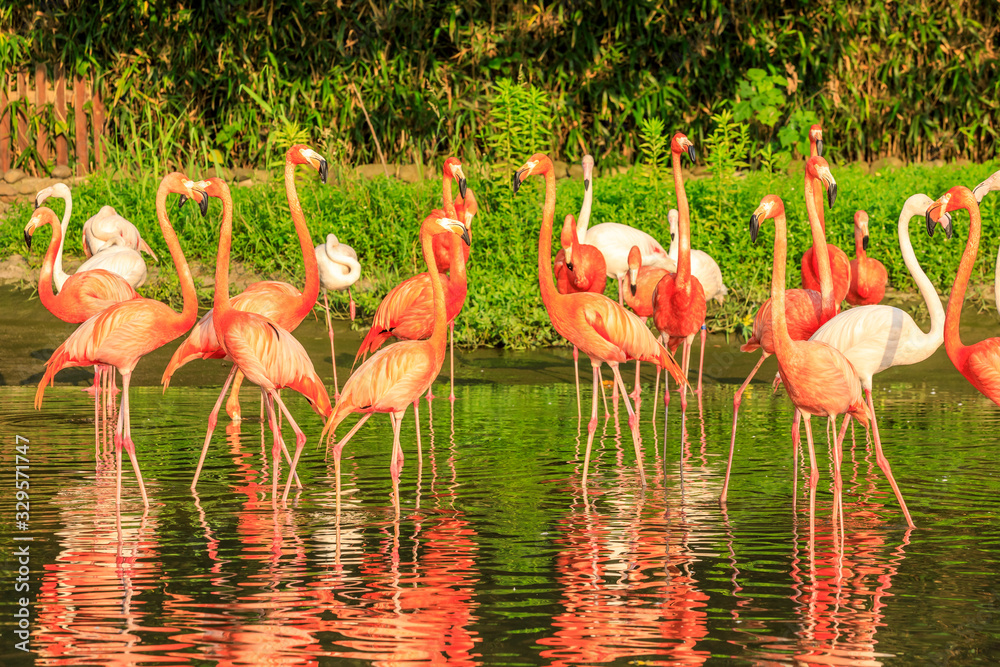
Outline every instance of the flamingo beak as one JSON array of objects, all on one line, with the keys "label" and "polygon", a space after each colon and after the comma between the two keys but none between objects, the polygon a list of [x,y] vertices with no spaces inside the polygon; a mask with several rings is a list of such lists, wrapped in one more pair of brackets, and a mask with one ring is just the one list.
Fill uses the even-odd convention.
[{"label": "flamingo beak", "polygon": [[687,154],[689,158],[692,163],[696,162],[696,151],[693,143],[689,143],[687,147]]},{"label": "flamingo beak", "polygon": [[862,238],[862,246],[863,250],[867,251],[869,247],[869,236],[868,234],[864,234]]},{"label": "flamingo beak", "polygon": [[585,192],[589,191],[591,183],[589,177],[588,179],[584,179],[584,188]]},{"label": "flamingo beak", "polygon": [[823,156],[824,148],[822,139],[817,139],[816,142],[817,155],[821,157]]},{"label": "flamingo beak", "polygon": [[202,217],[206,217],[208,210],[208,196],[206,192],[202,190],[196,190],[194,191],[201,195],[201,199],[199,202],[200,210]]},{"label": "flamingo beak", "polygon": [[[928,235],[933,236],[934,230],[938,221],[935,218],[935,212],[944,205],[939,202],[933,202],[927,209],[925,213],[926,228]],[[946,228],[946,236],[949,236]],[[936,216],[940,216],[939,212]]]},{"label": "flamingo beak", "polygon": [[319,165],[318,169],[321,181],[324,184],[326,184],[328,179],[328,163],[326,159],[318,155]]},{"label": "flamingo beak", "polygon": [[835,181],[831,178],[827,188],[827,194],[829,207],[833,209],[837,194],[837,185]]},{"label": "flamingo beak", "polygon": [[953,235],[954,229],[951,216],[947,212],[942,215],[941,224],[943,228],[946,235],[946,239],[951,239]]},{"label": "flamingo beak", "polygon": [[756,211],[752,215],[750,219],[750,233],[752,242],[755,243],[760,229],[760,219]]},{"label": "flamingo beak", "polygon": [[524,179],[524,175],[527,170],[523,168],[516,171],[513,176],[512,183],[512,189],[514,194],[516,194],[522,184]]},{"label": "flamingo beak", "polygon": [[28,250],[30,252],[31,249],[32,235],[27,228],[24,231],[24,240]]},{"label": "flamingo beak", "polygon": [[462,171],[460,167],[454,170],[456,177],[457,182],[460,196],[465,200],[467,188],[467,181],[463,171]]}]

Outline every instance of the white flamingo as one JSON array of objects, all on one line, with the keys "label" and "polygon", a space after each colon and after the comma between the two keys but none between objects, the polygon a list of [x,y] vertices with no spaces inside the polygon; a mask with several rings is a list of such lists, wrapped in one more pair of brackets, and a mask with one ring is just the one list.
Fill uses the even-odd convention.
[{"label": "white flamingo", "polygon": [[119,237],[110,239],[102,248],[100,252],[93,255],[77,268],[77,272],[99,269],[104,269],[120,276],[136,290],[145,282],[147,275],[147,270],[145,262],[139,252],[126,245],[127,241]]},{"label": "white flamingo", "polygon": [[[885,305],[870,305],[853,308],[842,312],[827,322],[813,334],[810,340],[826,343],[842,352],[855,368],[861,381],[872,420],[872,428],[878,465],[887,477],[910,527],[914,525],[882,449],[872,397],[873,375],[894,366],[916,364],[930,357],[943,343],[945,319],[945,312],[936,289],[919,265],[909,237],[909,221],[915,216],[923,216],[933,200],[925,194],[915,194],[906,200],[899,216],[898,235],[904,262],[925,301],[931,320],[930,330],[925,334],[908,314],[900,309]],[[951,224],[950,217],[942,219],[942,224],[950,236]],[[797,431],[797,419],[792,431]]]},{"label": "white flamingo", "polygon": [[335,388],[335,400],[339,397],[334,344],[334,333],[332,327],[328,297],[328,290],[348,290],[351,320],[355,318],[355,304],[349,288],[360,278],[361,267],[354,249],[347,245],[339,242],[333,233],[327,235],[326,242],[315,247],[321,286],[324,292],[324,302],[330,342]]},{"label": "white flamingo", "polygon": [[[724,285],[721,271],[719,266],[711,256],[700,250],[690,249],[691,272],[700,282],[704,290],[706,300],[714,299],[721,304],[728,292],[728,288]],[[668,219],[671,237],[671,244],[668,253],[669,258],[676,262],[678,255],[678,241],[679,215],[677,209],[669,209],[668,214]]]},{"label": "white flamingo", "polygon": [[62,236],[54,264],[53,279],[57,292],[61,290],[69,275],[64,271],[62,261],[65,242],[67,235],[68,226],[72,211],[72,197],[69,187],[62,183],[57,183],[40,191],[36,194],[35,203],[35,209],[39,208],[50,197],[55,197],[63,199],[65,204],[64,211],[61,221]]},{"label": "white flamingo", "polygon": [[641,264],[676,272],[676,261],[670,259],[667,252],[651,235],[621,223],[601,223],[588,229],[593,197],[593,175],[594,161],[592,156],[586,154],[582,161],[585,192],[583,203],[577,223],[578,242],[598,247],[605,259],[607,275],[618,280],[619,305],[623,305],[623,285],[629,271],[628,258],[631,248],[636,245],[640,250],[642,257]]},{"label": "white flamingo", "polygon": [[[981,203],[984,197],[991,192],[1000,190],[1000,169],[976,186],[972,191],[977,203]],[[995,301],[996,306],[1000,309],[1000,250],[999,248],[995,268],[995,279],[994,283]]]},{"label": "white flamingo", "polygon": [[129,221],[122,216],[111,206],[105,205],[98,212],[84,223],[83,230],[83,245],[87,258],[92,257],[111,245],[119,245],[149,254],[153,259],[158,261],[156,255],[150,247],[141,237],[139,230]]}]

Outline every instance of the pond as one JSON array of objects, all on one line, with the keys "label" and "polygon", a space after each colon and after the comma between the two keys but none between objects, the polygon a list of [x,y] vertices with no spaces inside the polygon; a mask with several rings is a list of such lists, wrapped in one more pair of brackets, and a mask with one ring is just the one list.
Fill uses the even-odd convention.
[{"label": "pond", "polygon": [[[196,494],[189,490],[208,415],[227,367],[220,361],[190,364],[165,394],[155,385],[173,346],[140,362],[132,395],[133,432],[152,506],[145,514],[131,469],[126,462],[121,510],[116,512],[113,450],[94,426],[88,369],[64,373],[38,412],[31,404],[45,357],[70,332],[21,293],[5,292],[1,397],[4,446],[0,451],[1,659],[2,665],[181,664],[375,664],[594,665],[746,664],[943,665],[995,664],[1000,651],[1000,530],[995,450],[1000,421],[997,410],[954,371],[942,351],[920,367],[891,370],[876,378],[876,402],[885,449],[918,528],[909,530],[861,428],[844,443],[844,530],[833,530],[831,464],[821,422],[817,427],[821,477],[811,535],[805,461],[793,470],[790,441],[791,404],[769,387],[776,365],[769,359],[744,400],[729,502],[724,511],[718,503],[728,451],[733,391],[757,359],[720,337],[709,337],[704,401],[691,404],[682,433],[678,401],[673,400],[665,430],[662,409],[652,422],[652,374],[645,368],[640,427],[648,487],[641,489],[624,407],[599,423],[587,487],[581,484],[586,425],[578,422],[569,350],[459,353],[455,404],[441,398],[421,405],[422,456],[417,457],[411,412],[404,423],[399,515],[394,512],[388,466],[393,434],[387,416],[374,416],[344,450],[342,514],[336,523],[333,462],[316,443],[322,423],[297,396],[288,404],[309,438],[298,470],[304,488],[275,509],[270,501],[270,439],[256,418],[260,396],[252,386],[243,392],[243,424],[220,423]],[[18,435],[30,463],[30,517],[19,527],[14,490]],[[328,342],[319,323],[309,320],[299,332],[323,376],[330,376]],[[337,333],[339,371],[345,374],[360,336],[341,325]],[[29,596],[30,653],[16,650],[19,597]],[[18,592],[18,551],[28,546],[27,592]],[[969,341],[995,325],[985,316],[965,335]],[[448,395],[444,376],[435,393]]]}]

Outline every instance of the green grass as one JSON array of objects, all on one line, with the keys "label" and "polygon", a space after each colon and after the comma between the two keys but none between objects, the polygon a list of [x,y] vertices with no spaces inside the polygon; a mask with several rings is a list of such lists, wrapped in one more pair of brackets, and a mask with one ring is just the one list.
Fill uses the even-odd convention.
[{"label": "green grass", "polygon": [[[515,198],[504,181],[478,180],[472,167],[467,172],[481,206],[474,224],[468,300],[456,324],[456,339],[464,346],[499,346],[521,348],[562,342],[550,325],[538,292],[536,265],[542,194],[541,179],[531,179]],[[359,181],[340,172],[329,186],[320,185],[314,174],[303,169],[298,191],[315,244],[331,232],[356,249],[363,265],[363,284],[353,292],[362,312],[358,326],[365,326],[381,298],[395,283],[424,269],[417,241],[418,224],[431,209],[440,206],[440,181],[428,181],[415,185],[389,180]],[[737,332],[768,293],[773,236],[766,234],[754,246],[749,239],[747,219],[763,195],[772,192],[784,198],[789,220],[790,287],[798,284],[798,261],[810,242],[802,194],[802,177],[751,173],[723,191],[713,179],[689,180],[686,185],[692,209],[692,244],[717,259],[731,293],[725,305],[709,305],[709,327],[718,331]],[[935,167],[913,166],[872,176],[854,167],[833,167],[839,185],[836,208],[827,212],[827,238],[853,256],[853,213],[861,207],[870,213],[871,255],[886,264],[893,288],[909,292],[915,289],[902,261],[896,237],[898,213],[907,196],[920,191],[937,198],[954,184],[973,186],[996,169],[997,165]],[[281,183],[277,181],[249,189],[234,188],[235,212],[233,258],[258,274],[302,284],[304,270]],[[155,221],[155,178],[114,180],[98,175],[74,189],[74,220],[70,225],[68,256],[80,255],[80,225],[102,205],[111,204],[132,220],[162,259],[162,278],[142,288],[143,295],[179,302],[176,278]],[[673,182],[652,183],[634,171],[624,175],[596,177],[593,222],[618,221],[642,229],[669,244],[666,213],[673,204]],[[922,266],[944,296],[949,292],[969,226],[966,214],[956,215],[956,237],[946,242],[942,233],[929,238],[920,219],[911,221],[911,237]],[[169,211],[189,259],[214,267],[220,208],[214,204],[205,220],[171,202]],[[990,230],[998,205],[989,199],[983,205],[985,231],[971,284],[991,284],[996,247]],[[31,212],[26,204],[10,208],[0,232],[0,254],[25,253],[21,232]],[[577,213],[583,198],[581,180],[558,181],[557,227],[566,213]],[[42,230],[28,261],[39,268],[50,232]],[[346,293],[330,294],[336,309],[346,313]],[[211,289],[201,290],[201,307],[210,305]],[[614,295],[614,282],[608,281],[608,295]]]}]

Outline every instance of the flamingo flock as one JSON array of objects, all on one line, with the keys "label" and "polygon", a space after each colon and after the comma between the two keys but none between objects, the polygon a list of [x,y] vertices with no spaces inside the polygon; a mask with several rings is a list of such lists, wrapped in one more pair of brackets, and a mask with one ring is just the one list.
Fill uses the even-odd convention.
[{"label": "flamingo flock", "polygon": [[[314,168],[325,184],[328,165],[316,151],[299,143],[286,152],[284,176],[290,219],[299,241],[305,273],[303,288],[279,281],[260,281],[231,297],[229,279],[234,203],[229,187],[220,179],[194,180],[177,171],[164,176],[156,195],[157,223],[179,279],[184,308],[179,312],[138,293],[147,273],[141,253],[157,258],[134,224],[107,205],[83,225],[84,264],[73,274],[64,273],[62,259],[73,207],[70,189],[60,184],[39,192],[24,235],[27,243],[41,226],[53,227],[37,287],[43,305],[59,319],[81,325],[49,358],[34,400],[37,409],[59,370],[76,366],[94,366],[95,425],[100,398],[115,394],[114,372],[121,373],[123,384],[114,435],[117,501],[121,502],[122,450],[128,453],[144,504],[150,504],[131,427],[129,395],[132,372],[142,357],[184,335],[161,377],[165,392],[175,371],[193,360],[228,359],[233,365],[211,412],[191,488],[197,485],[228,389],[227,414],[236,422],[242,419],[238,390],[244,378],[261,388],[261,417],[271,431],[271,502],[286,501],[293,484],[302,488],[296,471],[308,438],[279,393],[286,388],[302,394],[324,423],[319,439],[333,455],[339,516],[341,455],[346,445],[374,413],[388,413],[394,434],[389,466],[396,511],[404,459],[400,428],[409,405],[414,407],[417,450],[420,457],[419,398],[428,397],[451,345],[450,400],[454,402],[454,327],[467,299],[473,223],[479,207],[459,159],[448,157],[442,171],[441,208],[428,211],[417,228],[425,271],[403,281],[385,295],[354,358],[357,368],[339,384],[328,290],[348,291],[351,319],[356,318],[353,293],[363,269],[357,253],[331,233],[315,245],[296,188],[296,167]],[[903,310],[882,304],[888,279],[884,265],[870,256],[869,215],[861,209],[854,213],[855,260],[826,241],[826,206],[833,210],[839,189],[832,169],[823,156],[823,129],[816,124],[809,130],[810,152],[803,174],[803,192],[812,244],[801,259],[801,289],[786,289],[788,239],[799,223],[789,225],[781,197],[767,194],[750,214],[750,240],[756,242],[768,220],[774,227],[770,299],[757,310],[751,335],[741,351],[762,350],[759,362],[734,395],[729,455],[720,501],[725,506],[736,450],[739,411],[746,388],[768,355],[778,359],[777,384],[783,385],[793,407],[792,452],[798,458],[800,424],[804,424],[810,465],[810,510],[813,515],[819,475],[811,417],[826,419],[832,428],[834,511],[842,523],[842,443],[852,419],[871,433],[877,461],[910,528],[915,525],[887,458],[872,399],[874,375],[891,367],[923,362],[944,343],[949,359],[974,387],[1000,406],[1000,337],[965,346],[959,335],[961,309],[981,238],[980,200],[1000,186],[1000,171],[971,189],[957,185],[937,199],[915,193],[900,206],[897,243],[931,317],[926,333]],[[591,412],[581,474],[585,489],[597,424],[602,365],[611,367],[615,404],[620,393],[626,408],[640,486],[647,486],[639,424],[641,361],[657,368],[652,413],[655,421],[661,370],[676,380],[683,422],[689,388],[702,404],[707,305],[728,295],[722,270],[709,254],[691,247],[693,221],[681,171],[682,156],[696,160],[695,143],[677,131],[670,144],[677,207],[661,222],[670,236],[669,252],[650,234],[613,221],[589,226],[595,189],[593,157],[583,157],[583,205],[577,216],[565,214],[553,266],[552,241],[557,208],[555,171],[550,157],[538,152],[513,173],[514,194],[534,175],[544,182],[544,201],[539,228],[537,273],[540,296],[554,329],[573,346],[575,367],[581,350],[592,366]],[[170,196],[194,201],[206,217],[215,198],[221,206],[213,304],[200,318],[193,278],[167,213]],[[912,218],[922,217],[930,234],[939,226],[951,237],[953,211],[968,211],[970,232],[946,310],[916,256],[908,233]],[[332,361],[333,399],[294,331],[316,306],[321,287]],[[635,361],[634,389],[628,393],[620,368]],[[701,337],[697,381],[690,374],[694,338]],[[335,431],[354,412],[361,417],[338,441]],[[52,197],[65,200],[63,218],[43,204]],[[282,418],[295,435],[294,452],[282,438]],[[617,281],[617,301],[604,295],[609,276]],[[671,394],[668,381],[663,400],[665,420]],[[577,371],[577,407],[582,422],[582,404]],[[996,287],[1000,298],[1000,254]],[[287,466],[280,490],[282,459]]]}]

